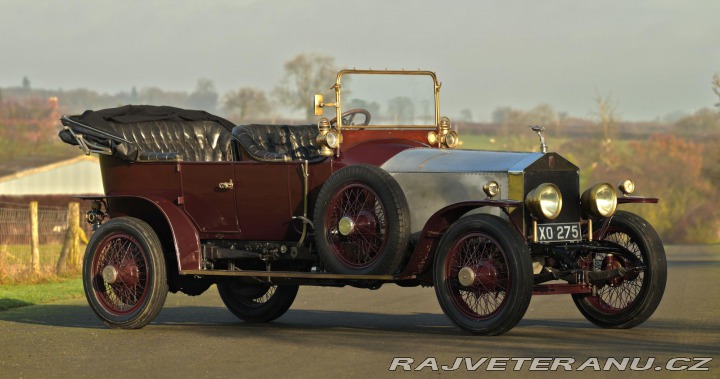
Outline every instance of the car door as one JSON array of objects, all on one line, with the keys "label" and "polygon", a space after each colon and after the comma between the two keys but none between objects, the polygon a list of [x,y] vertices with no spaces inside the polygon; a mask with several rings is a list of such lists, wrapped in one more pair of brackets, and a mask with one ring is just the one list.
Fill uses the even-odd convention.
[{"label": "car door", "polygon": [[238,207],[237,211],[241,237],[245,240],[272,241],[294,240],[300,237],[295,228],[302,225],[297,221],[292,221],[293,216],[302,214],[303,182],[300,162],[267,162],[245,161],[235,163],[236,200]]},{"label": "car door", "polygon": [[206,238],[225,238],[224,233],[238,233],[238,221],[236,211],[235,195],[234,162],[184,162],[178,164],[182,180],[182,205],[197,226],[200,233],[207,233]]}]

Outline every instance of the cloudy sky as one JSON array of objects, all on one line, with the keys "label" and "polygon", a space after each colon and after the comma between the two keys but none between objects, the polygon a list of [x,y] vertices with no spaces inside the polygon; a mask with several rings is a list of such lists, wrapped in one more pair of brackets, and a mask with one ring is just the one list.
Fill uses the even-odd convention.
[{"label": "cloudy sky", "polygon": [[660,0],[616,1],[508,1],[366,0],[362,1],[322,0],[217,0],[98,1],[0,0],[0,87],[18,86],[26,75],[34,87],[71,89],[81,87],[112,93],[153,86],[174,90],[192,91],[198,78],[210,78],[221,92],[247,86],[270,90],[282,78],[284,62],[301,52],[315,52],[333,56],[340,67],[427,69],[435,71],[443,84],[441,95],[443,112],[452,116],[467,107],[477,120],[489,120],[492,110],[503,105],[526,110],[543,102],[574,116],[587,117],[594,111],[594,97],[611,93],[624,120],[649,120],[675,111],[691,112],[718,102],[710,87],[711,76],[720,70],[720,0],[674,1]]}]

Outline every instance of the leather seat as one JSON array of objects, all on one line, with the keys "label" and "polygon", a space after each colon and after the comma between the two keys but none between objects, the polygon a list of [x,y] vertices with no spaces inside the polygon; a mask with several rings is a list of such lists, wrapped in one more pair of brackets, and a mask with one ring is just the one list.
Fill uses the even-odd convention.
[{"label": "leather seat", "polygon": [[173,160],[196,161],[230,161],[234,159],[232,144],[233,136],[227,129],[212,121],[186,121],[160,120],[123,124],[108,122],[112,134],[133,142],[138,148],[138,160]]},{"label": "leather seat", "polygon": [[277,125],[252,124],[238,126],[233,129],[232,133],[252,158],[263,161],[298,161],[307,160],[313,162],[321,160],[325,158],[319,154],[320,147],[316,140],[318,133],[316,125]]}]

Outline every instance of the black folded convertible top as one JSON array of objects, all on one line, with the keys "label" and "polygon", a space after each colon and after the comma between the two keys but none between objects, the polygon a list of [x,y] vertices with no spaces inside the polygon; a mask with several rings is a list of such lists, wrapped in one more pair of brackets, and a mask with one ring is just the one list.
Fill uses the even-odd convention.
[{"label": "black folded convertible top", "polygon": [[189,110],[167,106],[135,105],[128,105],[123,107],[105,109],[96,111],[89,110],[80,115],[60,118],[66,127],[58,136],[65,142],[72,145],[80,145],[86,153],[95,152],[114,156],[128,161],[143,160],[160,157],[175,157],[179,159],[198,160],[231,160],[233,155],[231,146],[233,123],[221,117],[200,110]]},{"label": "black folded convertible top", "polygon": [[71,119],[86,125],[106,131],[110,131],[112,129],[107,121],[125,124],[152,121],[170,120],[171,121],[213,121],[219,123],[230,132],[235,125],[231,122],[218,116],[199,110],[190,110],[167,106],[137,105],[128,105],[120,107],[104,109],[96,111],[88,110],[79,116],[72,116]]}]

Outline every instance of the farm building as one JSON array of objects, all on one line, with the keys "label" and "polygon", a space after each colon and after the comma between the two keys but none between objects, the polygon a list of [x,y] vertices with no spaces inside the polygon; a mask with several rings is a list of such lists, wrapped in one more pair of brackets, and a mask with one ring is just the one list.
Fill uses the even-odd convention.
[{"label": "farm building", "polygon": [[23,197],[39,195],[71,196],[81,194],[104,194],[98,159],[90,156],[80,156],[59,161],[46,157],[25,157],[0,164],[0,197],[5,198],[10,197]]},{"label": "farm building", "polygon": [[[39,231],[41,244],[52,242],[56,243],[64,239],[68,207],[70,202],[79,202],[82,216],[89,207],[89,203],[74,196],[85,194],[104,194],[98,158],[83,156],[68,157],[26,156],[0,162],[0,251],[3,245],[30,244],[29,202],[37,202],[39,210]],[[89,225],[83,221],[80,225],[89,233]]]}]

